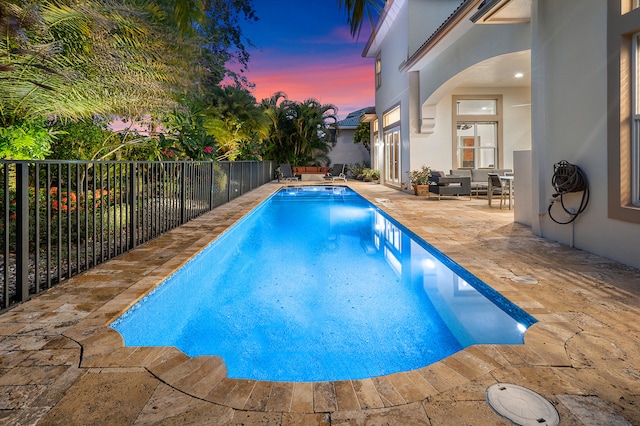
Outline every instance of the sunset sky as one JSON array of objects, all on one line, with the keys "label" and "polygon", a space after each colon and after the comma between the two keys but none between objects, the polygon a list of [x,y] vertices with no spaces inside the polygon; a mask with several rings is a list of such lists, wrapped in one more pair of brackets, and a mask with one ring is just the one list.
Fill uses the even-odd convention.
[{"label": "sunset sky", "polygon": [[258,102],[278,91],[285,92],[290,100],[299,101],[314,98],[324,104],[335,104],[338,108],[338,114],[341,119],[351,112],[374,104],[373,61],[368,58],[362,58],[361,54],[370,32],[369,27],[363,29],[358,41],[350,36],[345,12],[338,9],[337,0],[302,1],[296,0],[254,0],[254,6],[259,22],[242,25],[244,33],[256,46],[249,49],[251,56],[247,77],[256,86],[252,93]]}]

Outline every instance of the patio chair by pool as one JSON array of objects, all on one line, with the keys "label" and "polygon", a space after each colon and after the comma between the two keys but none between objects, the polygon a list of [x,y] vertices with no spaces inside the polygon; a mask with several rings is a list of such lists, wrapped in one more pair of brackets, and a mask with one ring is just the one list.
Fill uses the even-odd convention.
[{"label": "patio chair by pool", "polygon": [[498,174],[490,173],[488,175],[488,187],[487,194],[489,207],[492,203],[492,199],[494,195],[500,195],[500,207],[502,210],[503,203],[506,197],[510,196],[508,187],[507,189],[503,182]]},{"label": "patio chair by pool", "polygon": [[284,164],[280,164],[280,171],[282,179],[284,179],[285,182],[298,181],[298,177],[293,174],[291,166],[289,164],[283,163]]},{"label": "patio chair by pool", "polygon": [[344,172],[345,166],[344,164],[335,164],[332,168],[324,177],[325,181],[328,181],[335,182],[336,179],[345,181],[346,182],[347,180],[346,176]]}]

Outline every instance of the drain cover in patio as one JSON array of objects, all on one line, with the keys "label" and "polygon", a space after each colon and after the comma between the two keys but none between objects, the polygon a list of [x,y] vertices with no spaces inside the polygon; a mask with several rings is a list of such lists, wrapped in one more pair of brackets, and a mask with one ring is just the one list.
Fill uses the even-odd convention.
[{"label": "drain cover in patio", "polygon": [[540,395],[531,390],[517,385],[504,383],[498,383],[487,388],[486,395],[487,402],[498,414],[518,425],[525,426],[556,426],[559,422],[559,416],[554,406],[548,401]]}]

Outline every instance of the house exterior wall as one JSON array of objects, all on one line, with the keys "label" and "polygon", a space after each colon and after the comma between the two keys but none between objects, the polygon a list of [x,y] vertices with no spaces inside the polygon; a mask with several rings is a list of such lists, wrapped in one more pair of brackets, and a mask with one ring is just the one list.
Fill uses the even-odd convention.
[{"label": "house exterior wall", "polygon": [[[618,75],[608,75],[607,13],[610,6],[622,0],[532,0],[531,23],[469,25],[468,19],[456,23],[457,27],[442,37],[432,51],[427,51],[419,61],[405,66],[408,56],[420,46],[419,39],[435,28],[417,30],[420,15],[439,2],[435,0],[404,0],[399,14],[374,44],[382,60],[382,86],[376,93],[376,111],[381,124],[383,113],[398,104],[402,109],[402,176],[423,164],[446,171],[455,167],[455,152],[453,148],[452,101],[454,95],[501,94],[503,101],[503,124],[502,167],[510,168],[529,160],[526,184],[516,185],[516,212],[523,207],[529,211],[516,213],[520,221],[529,225],[536,235],[635,266],[640,267],[637,243],[640,239],[640,224],[623,218],[610,219],[610,182],[620,184],[620,172],[610,167],[609,127],[621,125],[609,119],[611,109],[620,109],[620,105],[607,104],[612,78],[618,79]],[[554,164],[564,160],[577,165],[587,174],[590,187],[590,200],[587,208],[573,224],[563,225],[553,222],[547,210],[555,190],[552,185]],[[515,58],[519,55],[529,55],[531,84],[520,87],[468,83],[486,69],[485,65],[500,58]],[[566,206],[578,208],[582,193],[565,195]],[[552,208],[555,217],[566,220],[557,203]]]},{"label": "house exterior wall", "polygon": [[[576,0],[570,1],[538,0],[534,5],[532,20],[537,28],[533,42],[533,47],[541,61],[532,61],[533,73],[532,89],[533,117],[533,159],[534,207],[539,217],[531,229],[538,235],[635,266],[640,268],[640,257],[637,243],[640,239],[640,225],[608,218],[607,205],[607,180],[618,178],[607,174],[607,110],[619,106],[607,104],[607,2],[599,0]],[[547,208],[554,190],[551,184],[553,164],[564,159],[579,166],[586,173],[590,187],[590,201],[586,210],[572,225],[557,225],[548,217]],[[568,207],[578,207],[581,194],[565,197]],[[553,212],[558,211],[560,206],[554,206]]]},{"label": "house exterior wall", "polygon": [[447,171],[456,168],[457,162],[453,152],[452,115],[451,95],[501,95],[503,99],[503,143],[501,155],[502,163],[495,166],[502,168],[513,168],[513,151],[526,150],[531,148],[531,131],[530,106],[526,105],[531,98],[529,87],[466,87],[464,78],[457,77],[468,68],[478,67],[481,73],[483,62],[497,56],[527,51],[530,45],[530,24],[518,25],[486,25],[473,27],[461,38],[451,43],[449,48],[436,56],[419,69],[419,89],[420,97],[417,107],[422,119],[432,119],[436,122],[431,134],[412,134],[410,170],[425,164],[435,169]]},{"label": "house exterior wall", "polygon": [[[409,164],[409,74],[398,72],[398,67],[407,57],[407,49],[400,46],[408,46],[408,34],[406,30],[406,24],[408,19],[407,2],[403,2],[400,8],[396,10],[395,25],[391,27],[381,45],[379,52],[381,60],[381,87],[377,89],[375,99],[376,111],[380,125],[379,137],[383,139],[383,115],[396,106],[400,104],[401,118],[401,164],[402,170],[406,170],[405,164]],[[381,178],[383,182],[386,168],[384,153],[381,148],[382,143],[378,151],[379,155],[377,160],[378,164],[373,168],[378,168],[381,173]],[[403,177],[407,175],[402,173]]]},{"label": "house exterior wall", "polygon": [[531,107],[527,104],[526,100],[530,99],[530,91],[529,87],[515,88],[511,87],[495,88],[471,87],[473,88],[458,88],[441,100],[436,107],[437,122],[431,134],[422,136],[424,140],[412,138],[411,143],[411,169],[415,169],[424,164],[438,170],[448,171],[455,168],[457,160],[454,156],[453,148],[452,119],[452,95],[501,95],[503,108],[503,143],[502,150],[503,162],[496,167],[503,168],[514,168],[513,161],[513,155],[515,151],[527,150],[531,149]]},{"label": "house exterior wall", "polygon": [[336,140],[336,144],[330,152],[329,155],[332,164],[344,164],[348,165],[356,163],[370,162],[370,152],[360,143],[356,144],[353,142],[355,133],[355,129],[351,128],[341,128],[338,132]]},{"label": "house exterior wall", "polygon": [[460,4],[462,0],[440,0],[435,2],[431,1],[411,1],[408,2],[408,33],[409,37],[408,44],[408,54],[410,55],[417,51],[418,49],[434,32],[451,14]]},{"label": "house exterior wall", "polygon": [[529,24],[519,24],[517,25],[476,25],[458,39],[451,43],[450,47],[429,61],[420,69],[421,77],[421,98],[432,103],[437,100],[451,90],[451,85],[457,85],[465,83],[453,78],[465,70],[490,58],[511,53],[529,51],[531,44],[531,29]]}]

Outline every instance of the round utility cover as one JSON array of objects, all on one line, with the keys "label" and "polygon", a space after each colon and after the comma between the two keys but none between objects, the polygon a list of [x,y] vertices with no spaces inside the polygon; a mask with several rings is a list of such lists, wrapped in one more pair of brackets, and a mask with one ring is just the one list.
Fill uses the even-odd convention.
[{"label": "round utility cover", "polygon": [[523,426],[556,426],[559,422],[559,416],[554,406],[548,401],[540,395],[531,390],[517,385],[504,383],[498,383],[487,388],[486,395],[487,402],[497,413],[515,424]]}]

